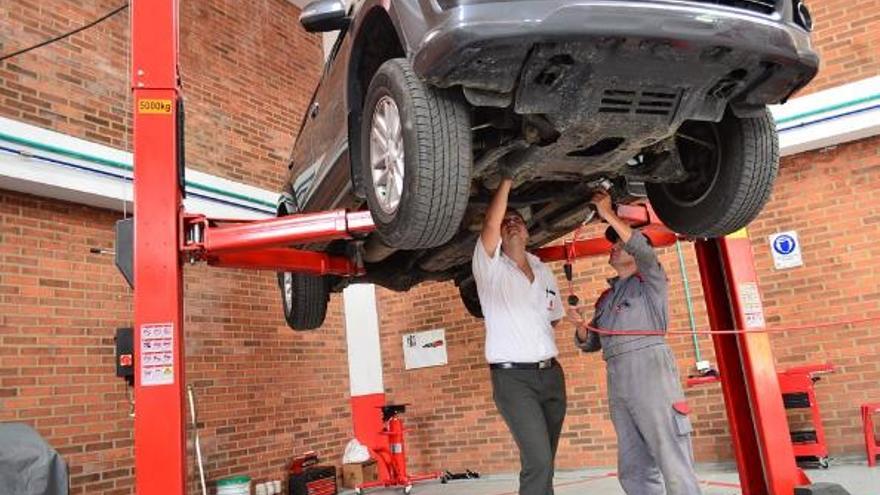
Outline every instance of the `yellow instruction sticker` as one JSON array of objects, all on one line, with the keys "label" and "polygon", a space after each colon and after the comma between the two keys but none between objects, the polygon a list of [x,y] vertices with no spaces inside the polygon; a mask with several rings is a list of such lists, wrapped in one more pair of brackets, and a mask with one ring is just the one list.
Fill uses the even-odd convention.
[{"label": "yellow instruction sticker", "polygon": [[138,114],[172,114],[172,100],[168,99],[140,99],[138,102]]},{"label": "yellow instruction sticker", "polygon": [[736,231],[726,236],[725,237],[729,239],[748,239],[748,233],[746,228],[742,228],[742,229]]}]

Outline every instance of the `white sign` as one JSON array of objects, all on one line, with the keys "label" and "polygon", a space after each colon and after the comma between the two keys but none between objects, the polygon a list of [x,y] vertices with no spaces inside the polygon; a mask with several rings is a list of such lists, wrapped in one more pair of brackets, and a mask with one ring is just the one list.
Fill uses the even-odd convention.
[{"label": "white sign", "polygon": [[803,264],[800,245],[796,231],[789,231],[774,234],[769,236],[769,240],[774,263],[776,269],[784,269],[802,266]]},{"label": "white sign", "polygon": [[161,323],[159,324],[145,324],[140,326],[140,334],[139,365],[141,377],[141,386],[165,385],[174,383],[174,335],[172,323]]},{"label": "white sign", "polygon": [[740,284],[739,296],[741,309],[745,318],[745,325],[746,329],[764,328],[765,324],[764,314],[759,292],[756,283],[750,282]]},{"label": "white sign", "polygon": [[406,370],[435,366],[447,365],[447,356],[445,334],[445,329],[431,330],[407,334],[403,336],[403,346],[405,365]]}]

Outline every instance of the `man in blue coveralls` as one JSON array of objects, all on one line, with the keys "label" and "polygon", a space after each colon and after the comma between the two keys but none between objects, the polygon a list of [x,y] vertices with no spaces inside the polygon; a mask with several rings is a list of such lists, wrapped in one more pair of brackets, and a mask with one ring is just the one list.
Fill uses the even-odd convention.
[{"label": "man in blue coveralls", "polygon": [[[691,437],[692,430],[675,360],[662,334],[666,332],[668,320],[668,279],[648,238],[640,232],[633,229],[616,215],[608,192],[596,192],[591,199],[599,216],[609,224],[605,236],[613,244],[609,263],[618,275],[609,280],[609,287],[598,299],[590,326],[615,331],[613,335],[601,335],[588,329],[583,315],[575,309],[569,310],[569,318],[576,326],[575,339],[577,346],[586,352],[602,351],[606,363],[610,413],[618,438],[618,469],[620,482],[627,495],[697,495],[701,493],[694,470]],[[643,333],[639,335],[626,335],[627,331]],[[652,330],[658,331],[656,335],[643,335]]]}]

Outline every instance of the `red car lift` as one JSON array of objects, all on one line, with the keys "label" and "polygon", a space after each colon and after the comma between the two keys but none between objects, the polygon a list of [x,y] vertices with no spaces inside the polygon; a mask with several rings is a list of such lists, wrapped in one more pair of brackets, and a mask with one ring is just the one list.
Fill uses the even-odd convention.
[{"label": "red car lift", "polygon": [[880,436],[876,435],[875,430],[874,415],[880,413],[880,402],[876,403],[871,403],[863,404],[860,409],[861,413],[867,460],[868,467],[875,467],[877,462],[876,459],[880,452]]},{"label": "red car lift", "polygon": [[[251,222],[212,222],[201,216],[183,213],[179,158],[181,133],[178,64],[178,0],[135,0],[131,1],[135,187],[134,273],[135,347],[137,351],[135,441],[136,494],[141,495],[183,495],[186,489],[184,398],[185,394],[182,268],[184,259],[204,260],[213,265],[257,269],[306,271],[316,274],[357,274],[361,269],[356,262],[319,253],[307,253],[281,247],[296,242],[352,238],[372,230],[368,214],[340,211]],[[792,495],[796,486],[809,482],[796,466],[768,336],[758,333],[713,336],[743,495]],[[712,329],[760,329],[765,325],[749,239],[743,231],[721,239],[697,241],[696,250]],[[575,247],[578,256],[596,252],[605,240],[579,241]],[[566,251],[542,251],[545,258],[566,259]]]}]

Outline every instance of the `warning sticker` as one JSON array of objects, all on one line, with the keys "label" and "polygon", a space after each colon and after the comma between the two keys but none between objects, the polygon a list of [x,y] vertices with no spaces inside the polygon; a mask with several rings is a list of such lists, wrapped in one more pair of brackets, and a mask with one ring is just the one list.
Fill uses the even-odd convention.
[{"label": "warning sticker", "polygon": [[172,114],[172,100],[168,99],[140,99],[138,102],[138,114]]},{"label": "warning sticker", "polygon": [[765,327],[765,322],[763,309],[758,288],[756,283],[741,283],[739,293],[740,305],[744,315],[746,329],[761,328]]},{"label": "warning sticker", "polygon": [[173,340],[174,336],[172,323],[161,323],[159,324],[146,324],[140,326],[140,350],[139,354],[141,381],[141,386],[165,385],[174,383],[174,356],[173,352],[174,346]]}]

